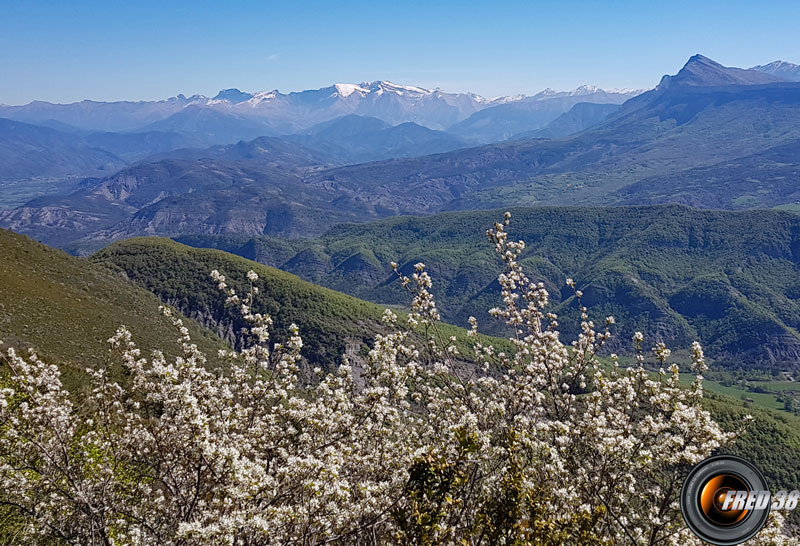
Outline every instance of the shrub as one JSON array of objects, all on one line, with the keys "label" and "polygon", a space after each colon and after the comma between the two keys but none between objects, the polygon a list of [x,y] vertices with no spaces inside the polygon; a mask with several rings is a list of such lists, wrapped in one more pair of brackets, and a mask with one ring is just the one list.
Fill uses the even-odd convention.
[{"label": "shrub", "polygon": [[[383,318],[388,333],[377,336],[361,370],[345,364],[330,374],[301,375],[298,365],[302,343],[296,329],[286,344],[269,346],[270,318],[252,311],[260,279],[251,271],[249,293],[240,297],[216,270],[211,276],[248,323],[249,345],[240,352],[222,351],[230,366],[226,371],[210,370],[179,318],[173,316],[184,354],[171,361],[158,352],[144,359],[124,327],[110,340],[130,378],[125,388],[108,379],[108,369],[87,370],[94,389],[87,399],[74,403],[60,382],[58,369],[29,354],[23,358],[11,348],[3,358],[9,372],[0,393],[0,501],[6,508],[16,534],[24,543],[209,545],[326,544],[516,545],[697,544],[681,521],[678,506],[679,483],[688,468],[731,440],[701,407],[704,356],[698,343],[692,349],[692,367],[697,376],[689,390],[678,386],[678,365],[665,365],[670,353],[661,343],[653,349],[663,368],[656,377],[643,370],[642,335],[635,335],[640,364],[630,368],[602,364],[595,354],[610,337],[611,316],[599,332],[581,305],[581,334],[570,344],[562,343],[544,285],[528,280],[517,261],[525,243],[508,241],[509,215],[487,232],[506,268],[499,278],[504,306],[490,312],[514,328],[513,351],[504,353],[477,340],[477,321],[471,320],[477,368],[462,365],[454,340],[442,337],[430,279],[421,263],[402,282],[412,294],[412,312],[403,323],[388,309]],[[776,523],[763,536],[762,544],[782,544]],[[426,344],[414,346],[411,331],[424,331]]]}]

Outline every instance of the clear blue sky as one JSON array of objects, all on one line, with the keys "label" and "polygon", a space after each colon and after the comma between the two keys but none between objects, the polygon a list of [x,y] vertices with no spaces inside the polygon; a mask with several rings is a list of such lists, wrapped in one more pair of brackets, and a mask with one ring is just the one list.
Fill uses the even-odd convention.
[{"label": "clear blue sky", "polygon": [[284,92],[326,86],[336,82],[357,82],[381,79],[454,91],[473,91],[489,96],[536,92],[546,87],[569,89],[585,83],[609,87],[651,87],[666,73],[675,73],[692,54],[700,52],[729,66],[749,66],[781,59],[800,63],[800,1],[743,2],[623,1],[480,2],[437,0],[307,2],[302,0],[243,2],[108,0],[101,2],[0,0],[0,104],[22,104],[34,99],[64,102],[85,99],[108,100],[165,98],[180,93],[213,95],[222,88],[235,87],[250,91],[278,89]]}]

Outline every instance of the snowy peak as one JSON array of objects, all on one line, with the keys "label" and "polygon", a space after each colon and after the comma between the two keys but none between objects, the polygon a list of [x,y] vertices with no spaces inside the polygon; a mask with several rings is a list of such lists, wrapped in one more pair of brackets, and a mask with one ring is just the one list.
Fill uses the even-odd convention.
[{"label": "snowy peak", "polygon": [[253,96],[252,94],[243,92],[238,89],[232,88],[222,90],[211,100],[216,101],[226,101],[232,104],[236,104],[250,100]]},{"label": "snowy peak", "polygon": [[675,76],[664,76],[658,86],[661,90],[676,86],[688,87],[697,86],[755,85],[774,83],[785,81],[781,78],[763,72],[732,67],[726,67],[702,55],[698,54],[691,57],[680,71]]},{"label": "snowy peak", "polygon": [[344,98],[348,97],[354,93],[358,93],[362,97],[369,93],[369,89],[363,87],[358,85],[352,84],[335,84],[334,87],[338,96]]},{"label": "snowy peak", "polygon": [[760,65],[752,67],[750,70],[758,71],[778,77],[779,77],[787,81],[800,82],[800,65],[795,64],[788,62],[778,60],[765,65]]},{"label": "snowy peak", "polygon": [[481,97],[482,102],[486,102],[491,104],[492,106],[496,105],[503,104],[520,101],[526,98],[526,95],[522,94],[515,94],[517,95],[504,96],[496,97],[488,100]]},{"label": "snowy peak", "polygon": [[333,86],[336,94],[340,97],[344,98],[348,97],[354,93],[362,97],[372,94],[380,96],[385,93],[391,93],[399,96],[414,97],[426,96],[435,94],[435,92],[425,89],[419,87],[400,85],[387,81],[377,81],[373,82],[363,82],[359,84],[338,83]]},{"label": "snowy peak", "polygon": [[578,96],[594,94],[604,90],[602,90],[596,86],[592,85],[585,85],[585,84],[568,93],[571,96]]},{"label": "snowy peak", "polygon": [[379,95],[385,93],[393,93],[400,96],[415,97],[431,95],[435,92],[419,87],[400,85],[387,81],[377,81],[373,82],[365,82],[360,85],[366,88],[371,92]]},{"label": "snowy peak", "polygon": [[249,100],[246,101],[248,106],[257,106],[263,103],[267,103],[278,97],[282,95],[277,89],[274,90],[254,93]]},{"label": "snowy peak", "polygon": [[589,97],[597,95],[622,95],[630,98],[642,93],[644,90],[636,89],[603,89],[597,86],[584,84],[571,91],[556,91],[551,88],[547,88],[531,97],[527,97],[520,95],[512,98],[516,100],[531,100],[535,101],[569,97]]}]

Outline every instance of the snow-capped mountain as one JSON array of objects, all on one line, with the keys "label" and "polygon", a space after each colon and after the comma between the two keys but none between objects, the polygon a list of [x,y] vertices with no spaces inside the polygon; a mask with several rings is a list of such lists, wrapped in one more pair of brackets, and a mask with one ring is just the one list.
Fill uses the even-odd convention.
[{"label": "snow-capped mountain", "polygon": [[800,82],[800,65],[795,64],[788,62],[778,60],[766,65],[760,65],[752,67],[750,70],[754,70],[773,75],[792,82]]},{"label": "snow-capped mountain", "polygon": [[491,104],[449,128],[450,133],[473,143],[491,143],[513,138],[517,135],[527,133],[543,128],[578,104],[585,103],[619,105],[643,92],[645,90],[605,90],[591,85],[583,85],[571,91],[558,91],[548,88],[532,96],[521,97],[516,100]]},{"label": "snow-capped mountain", "polygon": [[238,115],[253,116],[268,119],[271,124],[283,132],[292,132],[305,129],[316,124],[350,114],[379,118],[393,125],[410,121],[434,129],[445,129],[484,108],[503,102],[507,98],[488,99],[472,93],[448,93],[438,89],[431,90],[415,86],[400,85],[387,81],[354,83],[339,83],[324,88],[284,94],[277,90],[266,92],[250,94],[227,90],[210,101],[208,105],[221,109],[227,109]]},{"label": "snow-capped mountain", "polygon": [[[160,101],[120,102],[85,101],[68,104],[55,104],[37,101],[21,106],[0,106],[0,117],[37,124],[57,124],[60,130],[68,129],[98,131],[133,131],[147,127],[149,131],[166,127],[197,126],[212,118],[207,113],[194,122],[190,118],[210,108],[220,114],[213,118],[217,124],[223,123],[229,128],[246,121],[249,135],[254,121],[270,130],[264,134],[292,134],[309,128],[320,123],[352,114],[377,118],[394,125],[411,121],[432,129],[445,130],[479,112],[489,108],[523,102],[535,102],[556,99],[575,102],[583,98],[590,102],[618,102],[636,94],[636,91],[608,92],[593,86],[582,86],[572,91],[556,91],[548,89],[531,96],[519,95],[488,98],[472,93],[454,93],[385,81],[357,83],[338,83],[325,88],[285,93],[276,90],[256,92],[246,92],[234,88],[222,90],[212,98],[196,94],[188,98],[183,95]],[[231,116],[227,121],[219,116]]]},{"label": "snow-capped mountain", "polygon": [[498,106],[524,102],[535,102],[553,100],[573,104],[584,100],[597,103],[619,103],[642,92],[642,90],[622,90],[606,91],[595,86],[583,85],[572,91],[556,91],[548,88],[532,96],[520,95],[498,97],[489,99],[473,93],[450,93],[437,89],[431,90],[414,86],[400,85],[386,81],[356,83],[340,83],[326,88],[283,94],[276,90],[264,93],[248,94],[228,89],[209,103],[218,108],[226,108],[237,115],[263,117],[284,133],[305,129],[311,125],[351,114],[378,118],[394,125],[410,121],[434,129],[445,130],[481,111]]}]

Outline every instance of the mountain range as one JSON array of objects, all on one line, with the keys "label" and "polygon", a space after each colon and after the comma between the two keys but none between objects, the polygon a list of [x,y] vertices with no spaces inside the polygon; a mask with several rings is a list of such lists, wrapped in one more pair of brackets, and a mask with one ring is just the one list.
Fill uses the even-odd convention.
[{"label": "mountain range", "polygon": [[[301,373],[316,365],[329,370],[347,357],[357,375],[376,334],[386,332],[380,317],[389,305],[403,318],[410,297],[389,264],[409,275],[420,260],[428,265],[445,340],[453,335],[465,369],[475,365],[464,328],[472,315],[479,319],[481,339],[514,334],[486,311],[503,303],[497,276],[504,267],[484,233],[510,209],[509,238],[527,241],[519,260],[526,274],[546,286],[565,341],[579,336],[581,304],[597,325],[610,314],[618,320],[601,358],[618,351],[624,364],[633,361],[632,333],[644,331],[646,347],[663,340],[684,369],[692,340],[701,341],[711,366],[706,405],[725,430],[738,430],[748,413],[756,419],[730,452],[763,462],[765,474],[779,487],[794,487],[800,477],[797,377],[800,358],[800,66],[781,61],[745,69],[725,66],[698,54],[647,90],[604,90],[585,85],[573,91],[495,98],[379,82],[346,84],[293,93],[224,90],[212,98],[197,95],[158,101],[0,106],[0,229],[0,252],[0,345],[37,348],[47,361],[57,363],[67,386],[78,395],[86,388],[85,366],[107,366],[105,342],[120,324],[128,325],[145,353],[159,347],[170,357],[180,353],[176,332],[158,311],[158,304],[173,305],[214,369],[219,348],[240,347],[242,320],[209,279],[211,269],[221,270],[240,294],[248,288],[247,270],[257,271],[259,294],[253,309],[274,318],[271,342],[282,342],[296,322],[304,339]],[[564,279],[573,277],[582,293],[579,303]],[[507,339],[491,338],[498,350],[513,350]],[[110,375],[125,384],[126,375],[112,363]],[[425,343],[419,332],[410,337],[420,347]]]},{"label": "mountain range", "polygon": [[[182,95],[159,101],[128,101],[106,102],[86,100],[68,104],[57,104],[41,101],[15,106],[0,104],[0,117],[48,127],[66,132],[129,132],[146,130],[188,132],[195,134],[211,121],[212,111],[218,114],[216,122],[233,126],[242,125],[233,140],[216,140],[213,144],[231,143],[246,138],[247,130],[251,131],[250,138],[300,132],[320,123],[350,114],[378,118],[392,125],[411,122],[436,130],[453,129],[454,134],[482,141],[507,138],[523,131],[511,124],[514,113],[533,120],[540,125],[523,130],[537,129],[579,102],[619,104],[645,90],[605,90],[585,84],[572,91],[559,92],[548,89],[530,96],[520,95],[486,98],[473,93],[452,93],[383,81],[357,84],[336,84],[318,89],[286,93],[275,90],[249,93],[235,89],[222,90],[212,98],[196,94],[189,97]],[[764,74],[763,82],[783,80],[800,81],[800,66],[783,61],[756,66],[746,72]],[[511,125],[484,133],[479,128],[499,120]],[[230,138],[230,134],[217,134],[218,139]],[[482,111],[496,109],[490,114],[477,115]]]},{"label": "mountain range", "polygon": [[[249,94],[235,89],[223,90],[213,98],[181,95],[163,101],[115,102],[84,101],[70,104],[55,104],[37,101],[21,106],[0,106],[0,209],[21,205],[34,196],[72,192],[80,179],[107,174],[150,157],[151,161],[177,150],[197,150],[275,135],[314,149],[332,166],[450,151],[507,137],[511,131],[539,129],[577,100],[603,103],[609,100],[618,102],[636,92],[608,93],[586,85],[572,92],[546,91],[531,97],[517,96],[487,99],[472,93],[451,93],[383,82],[357,84],[338,84],[325,88],[285,94],[275,91]],[[502,107],[521,101],[537,112],[512,123],[513,128],[498,132],[502,120],[480,130],[480,119],[466,137],[445,130],[481,111]],[[187,155],[204,155],[195,151]]]},{"label": "mountain range", "polygon": [[641,90],[607,91],[591,86],[582,86],[571,92],[558,92],[548,89],[531,97],[525,97],[487,108],[450,127],[449,132],[467,140],[477,143],[489,143],[507,140],[521,133],[545,127],[561,115],[569,112],[571,108],[579,104],[604,104],[619,105],[642,92]]},{"label": "mountain range", "polygon": [[[213,111],[231,124],[249,122],[251,128],[270,131],[274,134],[290,134],[307,129],[317,124],[351,114],[378,118],[392,125],[413,122],[433,129],[444,130],[482,110],[516,102],[543,102],[571,97],[582,97],[591,102],[601,102],[633,96],[637,91],[606,92],[591,86],[582,86],[571,92],[556,92],[549,89],[532,96],[519,95],[489,99],[473,93],[448,93],[438,89],[433,90],[395,84],[384,80],[359,84],[337,84],[319,89],[285,93],[274,91],[249,93],[234,89],[223,90],[212,99],[198,94],[188,98],[183,95],[160,101],[118,102],[85,101],[68,104],[59,104],[37,101],[18,106],[0,105],[0,117],[34,124],[47,125],[59,130],[121,132],[141,130],[196,130],[192,115],[211,116]],[[270,133],[261,133],[253,136],[264,136]]]},{"label": "mountain range", "polygon": [[0,118],[0,179],[16,179],[33,177],[60,177],[74,175],[96,175],[106,171],[116,171],[125,164],[120,158],[106,150],[94,146],[88,141],[54,129],[27,124]]},{"label": "mountain range", "polygon": [[[757,206],[792,206],[796,198],[790,178],[798,161],[791,151],[800,137],[800,85],[760,71],[728,68],[699,55],[691,58],[677,75],[664,77],[658,86],[596,116],[590,114],[581,122],[580,110],[598,108],[579,101],[573,119],[576,129],[589,124],[589,129],[561,138],[532,138],[446,151],[464,146],[450,135],[410,124],[390,127],[377,118],[350,116],[318,125],[292,137],[272,137],[200,151],[175,151],[129,166],[110,176],[87,181],[73,194],[39,197],[15,209],[0,212],[0,225],[79,252],[94,250],[110,240],[140,235],[182,236],[191,234],[276,235],[295,237],[319,235],[336,222],[369,220],[387,216],[525,205],[682,203],[733,209]],[[752,172],[737,171],[741,180],[757,180],[752,183],[723,184],[711,179],[698,193],[682,189],[706,169],[724,171],[731,162],[751,168]],[[404,158],[405,151],[421,152],[425,142],[445,153]],[[379,158],[383,154],[396,156],[389,160],[341,166],[359,158]],[[563,94],[551,100],[578,100],[576,94]]]}]

